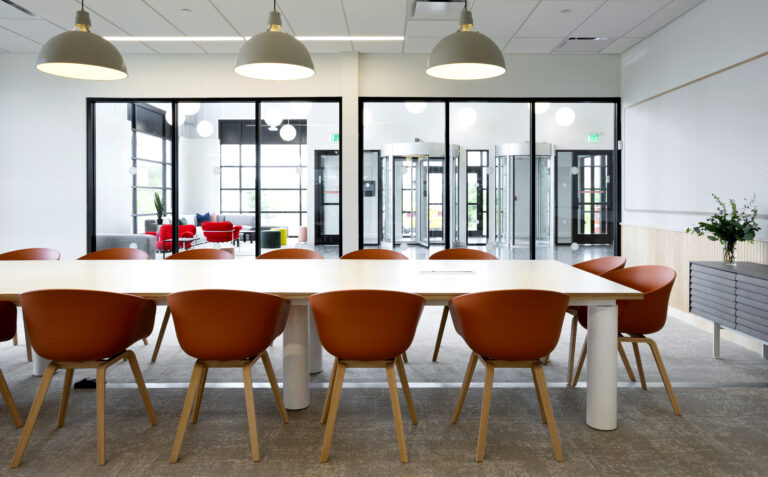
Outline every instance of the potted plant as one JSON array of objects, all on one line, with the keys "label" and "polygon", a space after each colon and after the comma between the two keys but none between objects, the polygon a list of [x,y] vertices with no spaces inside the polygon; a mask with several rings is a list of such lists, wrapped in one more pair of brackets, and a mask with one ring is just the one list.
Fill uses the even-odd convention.
[{"label": "potted plant", "polygon": [[704,221],[700,222],[694,227],[686,229],[686,233],[693,233],[699,236],[706,234],[709,240],[718,241],[723,245],[723,260],[725,264],[736,265],[736,242],[741,241],[753,242],[756,234],[761,228],[755,220],[757,214],[756,199],[755,195],[739,210],[734,199],[729,199],[730,210],[717,195],[712,194],[717,204],[717,209],[715,214]]},{"label": "potted plant", "polygon": [[157,218],[157,223],[162,224],[164,219],[162,219],[164,211],[163,202],[158,192],[154,192],[154,205],[156,210]]}]

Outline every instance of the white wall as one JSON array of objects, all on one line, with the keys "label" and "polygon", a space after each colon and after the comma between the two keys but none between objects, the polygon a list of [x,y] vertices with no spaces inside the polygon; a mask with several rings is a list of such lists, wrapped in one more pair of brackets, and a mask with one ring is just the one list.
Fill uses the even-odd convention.
[{"label": "white wall", "polygon": [[[572,96],[619,96],[619,59],[613,55],[531,55],[507,56],[509,72],[501,78],[469,83],[431,79],[423,73],[427,55],[387,55],[321,54],[313,55],[317,70],[315,77],[297,82],[277,82],[255,81],[240,77],[232,72],[232,55],[126,55],[130,78],[117,82],[88,82],[58,78],[39,73],[34,68],[35,56],[26,54],[0,54],[0,200],[5,212],[0,238],[0,250],[49,245],[62,251],[64,258],[75,258],[86,251],[86,97],[143,98],[205,97],[291,97],[342,96],[343,211],[344,251],[356,249],[358,243],[357,96],[475,96],[479,97]],[[28,233],[32,229],[37,230],[42,222],[56,234]]]},{"label": "white wall", "polygon": [[132,234],[132,178],[130,171],[132,165],[132,131],[125,104],[105,103],[97,105],[96,130],[96,185],[97,205],[96,210],[97,234]]},{"label": "white wall", "polygon": [[[621,56],[621,80],[624,111],[633,104],[768,51],[768,31],[765,27],[765,20],[768,16],[768,3],[764,0],[707,0]],[[768,161],[764,153],[763,134],[740,139],[739,147],[752,152],[745,154],[705,155],[693,161],[721,167],[690,168],[691,174],[678,174],[675,194],[666,194],[670,200],[664,211],[627,208],[631,204],[647,203],[658,191],[650,181],[637,181],[638,176],[653,177],[655,161],[645,160],[641,152],[648,144],[634,146],[628,140],[624,156],[624,171],[635,170],[635,176],[625,176],[623,223],[681,230],[713,213],[715,206],[711,201],[709,210],[690,210],[682,200],[676,202],[675,198],[685,198],[698,193],[724,193],[718,190],[699,191],[700,185],[729,181],[722,190],[732,189],[739,176],[754,179],[755,173],[762,177],[760,190],[744,190],[742,196],[758,193],[764,204],[768,187]],[[741,131],[746,121],[764,121],[768,113],[738,104],[727,108],[715,107],[705,88],[701,88],[698,97],[687,101],[696,104],[696,113],[663,116],[663,108],[654,121],[667,122],[672,129],[692,125],[674,124],[674,121],[703,124],[706,117],[714,117],[728,125],[723,134],[722,141],[734,140],[734,135],[725,131]],[[746,84],[735,80],[737,75],[730,87],[743,96],[755,95],[756,100],[764,102],[762,89],[758,83]],[[659,141],[659,150],[692,150],[683,142],[691,138],[678,135]],[[760,210],[763,230],[758,236],[768,237],[768,209]],[[625,121],[624,137],[631,138],[635,131],[627,130],[633,126]],[[648,105],[677,93],[644,103]],[[695,90],[695,84],[683,90]],[[732,197],[741,202],[743,196]],[[716,170],[727,171],[724,175]]]}]

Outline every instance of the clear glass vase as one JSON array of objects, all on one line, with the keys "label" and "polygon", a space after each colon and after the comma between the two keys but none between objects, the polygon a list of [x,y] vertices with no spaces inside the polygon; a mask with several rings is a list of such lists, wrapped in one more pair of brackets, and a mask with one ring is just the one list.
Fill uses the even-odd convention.
[{"label": "clear glass vase", "polygon": [[736,242],[724,242],[723,247],[723,260],[724,264],[732,266],[737,266]]}]

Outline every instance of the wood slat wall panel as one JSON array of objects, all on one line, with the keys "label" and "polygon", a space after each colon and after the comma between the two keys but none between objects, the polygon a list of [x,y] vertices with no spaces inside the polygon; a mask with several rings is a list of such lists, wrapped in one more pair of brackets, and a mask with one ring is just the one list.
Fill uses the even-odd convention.
[{"label": "wood slat wall panel", "polygon": [[[680,231],[667,230],[621,224],[621,253],[627,260],[627,266],[651,264],[665,265],[674,269],[678,275],[670,299],[670,306],[689,312],[689,261],[722,261],[722,246],[717,242],[710,241],[705,237],[700,237]],[[745,243],[737,243],[737,261],[768,264],[768,241],[756,240],[753,244]]]}]

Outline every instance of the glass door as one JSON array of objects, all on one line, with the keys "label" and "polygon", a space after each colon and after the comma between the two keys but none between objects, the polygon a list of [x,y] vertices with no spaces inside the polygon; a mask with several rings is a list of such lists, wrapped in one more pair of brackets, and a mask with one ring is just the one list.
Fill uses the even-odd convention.
[{"label": "glass door", "polygon": [[572,222],[572,232],[573,242],[581,244],[612,244],[612,229],[609,225],[610,211],[610,188],[611,156],[609,152],[596,153],[574,154],[573,166],[578,171],[572,178],[573,204],[575,216]]},{"label": "glass door", "polygon": [[417,244],[424,247],[429,247],[431,223],[430,186],[429,158],[420,158],[418,161],[418,178],[416,185],[415,195],[418,199],[418,213],[416,219],[418,232],[417,233]]},{"label": "glass door", "polygon": [[488,150],[482,151],[467,151],[467,235],[469,244],[485,244],[487,240],[488,204],[487,168],[488,158]]},{"label": "glass door", "polygon": [[316,151],[315,156],[315,243],[320,244],[340,244],[339,225],[340,201],[340,179],[339,156],[338,151],[327,151]]}]

